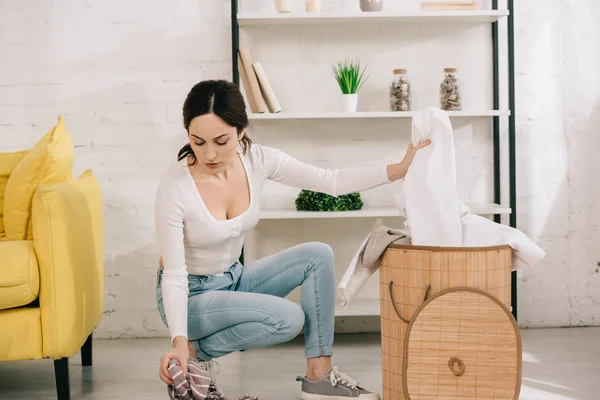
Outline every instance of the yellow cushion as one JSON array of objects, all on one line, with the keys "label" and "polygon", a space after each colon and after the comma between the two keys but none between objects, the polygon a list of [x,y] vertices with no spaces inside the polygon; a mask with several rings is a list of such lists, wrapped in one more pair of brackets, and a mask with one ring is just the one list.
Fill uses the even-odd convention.
[{"label": "yellow cushion", "polygon": [[0,239],[5,237],[4,225],[3,220],[4,196],[6,184],[10,175],[19,162],[20,162],[29,151],[30,150],[24,150],[22,151],[6,153],[0,153]]},{"label": "yellow cushion", "polygon": [[4,200],[4,224],[6,236],[9,240],[29,240],[33,238],[31,218],[31,202],[34,194],[39,184],[53,184],[68,179],[72,176],[72,167],[74,159],[74,146],[65,128],[63,119],[61,115],[56,126],[51,129],[23,158],[14,169],[7,181]]},{"label": "yellow cushion", "polygon": [[2,241],[0,244],[0,310],[22,306],[30,303],[38,297],[39,291],[39,276],[38,265],[32,241]]},{"label": "yellow cushion", "polygon": [[103,237],[103,224],[102,201],[100,188],[91,171],[87,170],[78,178],[49,186],[40,185],[34,196],[32,207],[33,219],[34,247],[38,259],[40,274],[40,302],[43,333],[44,355],[52,358],[69,357],[76,353],[103,316],[104,298]]},{"label": "yellow cushion", "polygon": [[[19,308],[0,311],[0,361],[39,359],[43,358],[40,309],[36,307],[21,307]],[[7,396],[0,396],[4,399]]]}]

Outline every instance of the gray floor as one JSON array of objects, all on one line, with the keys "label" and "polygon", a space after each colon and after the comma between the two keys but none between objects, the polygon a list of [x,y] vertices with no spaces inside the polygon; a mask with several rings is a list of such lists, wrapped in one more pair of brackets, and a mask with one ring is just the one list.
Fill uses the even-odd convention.
[{"label": "gray floor", "polygon": [[[524,372],[521,399],[534,400],[595,400],[600,398],[600,328],[522,330],[524,346],[523,360]],[[165,386],[157,377],[158,360],[165,349],[167,339],[96,341],[94,345],[94,366],[82,370],[79,357],[72,359],[71,366],[72,399],[168,399]],[[285,345],[233,354],[220,360],[219,384],[228,396],[251,394],[263,400],[299,399],[299,384],[293,379],[304,371],[302,337]],[[375,334],[361,335],[340,335],[336,339],[334,363],[367,387],[381,393],[381,361],[379,336]],[[0,363],[0,399],[55,399],[55,389],[52,360]]]}]

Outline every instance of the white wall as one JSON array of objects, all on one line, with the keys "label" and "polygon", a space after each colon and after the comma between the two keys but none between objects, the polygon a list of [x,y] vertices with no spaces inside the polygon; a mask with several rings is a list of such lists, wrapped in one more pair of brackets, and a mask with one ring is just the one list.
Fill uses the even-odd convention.
[{"label": "white wall", "polygon": [[598,200],[600,192],[599,182],[595,175],[598,170],[598,161],[594,153],[599,148],[598,129],[600,125],[600,31],[595,20],[600,14],[600,5],[593,1],[552,1],[520,2],[516,35],[517,55],[518,160],[522,163],[518,173],[519,225],[529,234],[539,239],[548,256],[544,265],[521,274],[520,283],[522,322],[530,326],[566,326],[597,325],[600,321],[600,279],[599,268],[600,234],[597,228],[600,211]]},{"label": "white wall", "polygon": [[[154,191],[160,174],[173,160],[185,137],[180,115],[182,102],[191,86],[202,79],[231,78],[229,2],[215,0],[162,2],[101,0],[31,2],[0,0],[0,152],[30,146],[55,123],[61,112],[76,145],[76,174],[91,167],[102,185],[105,203],[106,310],[97,337],[119,337],[167,335],[155,309],[154,291],[157,251],[153,228]],[[594,175],[599,165],[593,153],[599,146],[597,127],[600,123],[600,30],[592,19],[600,14],[600,6],[594,0],[533,0],[518,3],[516,17],[517,95],[518,225],[549,253],[543,265],[520,273],[519,290],[520,321],[523,326],[598,325],[600,293],[598,216],[598,182]],[[242,38],[265,68],[284,107],[290,111],[336,109],[337,93],[328,71],[328,62],[357,55],[371,63],[371,76],[361,95],[360,109],[386,109],[386,88],[393,68],[407,67],[417,95],[415,107],[435,105],[435,92],[443,66],[457,65],[465,88],[465,108],[490,108],[489,27],[397,27],[351,29],[331,28],[254,28],[243,31]],[[278,146],[305,161],[327,166],[369,165],[394,159],[405,151],[408,122],[340,122],[254,123],[249,133],[256,142]],[[335,245],[339,276],[372,220],[319,222],[260,222],[258,255],[304,240],[325,240]],[[464,200],[488,200],[491,193],[491,146],[488,119],[455,120],[460,192]],[[297,191],[270,184],[263,199],[267,206],[290,205]],[[392,188],[386,186],[363,194],[366,205],[384,205]],[[243,1],[242,9],[272,8],[270,0]],[[325,1],[324,10],[356,6],[358,1]],[[377,279],[371,280],[363,296],[377,295]],[[270,196],[274,188],[284,196]]]}]

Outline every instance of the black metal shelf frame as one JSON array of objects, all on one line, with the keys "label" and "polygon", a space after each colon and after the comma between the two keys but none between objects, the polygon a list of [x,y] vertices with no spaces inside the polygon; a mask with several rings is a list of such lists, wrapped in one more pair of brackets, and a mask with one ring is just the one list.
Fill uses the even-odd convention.
[{"label": "black metal shelf frame", "polygon": [[[516,127],[515,98],[515,71],[514,48],[514,0],[507,0],[507,9],[509,13],[507,20],[507,35],[508,66],[508,108],[510,112],[508,118],[508,159],[509,203],[511,210],[509,224],[513,229],[517,227],[516,167],[516,143],[515,139]],[[493,134],[493,154],[494,200],[495,204],[501,204],[501,171],[500,136],[500,116],[494,116],[492,120]],[[239,0],[231,0],[231,49],[232,81],[239,86],[238,51],[240,45],[238,16]],[[500,108],[500,73],[499,46],[500,42],[498,21],[491,23],[491,34],[493,46],[493,106],[495,111]],[[511,278],[511,297],[512,313],[516,319],[518,312],[517,273],[513,271]],[[492,10],[498,10],[498,0],[492,0]],[[495,222],[501,222],[501,215],[495,215]],[[244,255],[242,249],[241,261],[243,262]]]}]

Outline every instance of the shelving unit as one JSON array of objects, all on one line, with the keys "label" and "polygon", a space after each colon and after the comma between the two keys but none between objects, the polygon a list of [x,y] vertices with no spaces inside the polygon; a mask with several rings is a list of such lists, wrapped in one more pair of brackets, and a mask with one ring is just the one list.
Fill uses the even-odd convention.
[{"label": "shelving unit", "polygon": [[508,16],[508,12],[500,10],[487,10],[485,11],[440,11],[418,12],[395,12],[363,13],[352,12],[340,13],[319,13],[302,15],[290,14],[265,14],[239,13],[237,19],[239,26],[257,26],[292,25],[338,24],[373,23],[454,23],[458,22],[465,23],[491,23]]},{"label": "shelving unit", "polygon": [[[392,208],[364,208],[360,210],[328,212],[298,211],[293,209],[289,210],[283,209],[270,209],[261,211],[261,219],[267,220],[284,219],[313,219],[336,218],[368,218],[391,217],[400,217],[399,210]],[[511,214],[510,208],[504,207],[497,204],[466,204],[471,208],[470,212],[479,215],[494,215]]]},{"label": "shelving unit", "polygon": [[[253,113],[249,115],[249,120],[283,120],[306,119],[371,119],[384,118],[388,119],[407,118],[411,118],[415,112],[390,112],[386,111],[378,112],[362,112],[358,111],[349,113],[345,112],[295,112],[265,113],[261,114],[257,113]],[[448,115],[452,118],[468,118],[502,116],[508,116],[511,112],[500,110],[485,110],[483,111],[448,111]]]},{"label": "shelving unit", "polygon": [[[265,28],[276,28],[311,26],[342,26],[346,29],[359,24],[369,24],[377,26],[391,25],[420,24],[420,30],[424,31],[431,27],[446,24],[463,24],[469,26],[489,24],[492,47],[492,109],[484,109],[449,112],[450,118],[473,119],[489,118],[493,137],[493,199],[491,204],[469,204],[475,214],[494,216],[495,222],[502,222],[501,215],[508,215],[509,225],[516,228],[516,175],[515,136],[516,130],[515,107],[514,30],[514,0],[506,0],[506,10],[499,10],[498,0],[491,0],[491,9],[475,11],[424,11],[404,12],[394,11],[370,12],[332,12],[310,13],[299,12],[283,14],[273,11],[262,13],[238,13],[238,0],[231,0],[232,76],[235,83],[240,85],[237,54],[240,47],[240,27]],[[250,114],[248,119],[266,124],[270,121],[290,122],[300,122],[304,120],[337,121],[375,120],[410,119],[415,112],[368,111],[352,113],[334,112],[285,112],[278,113]],[[261,220],[294,220],[351,219],[386,217],[399,217],[398,211],[391,208],[366,208],[358,211],[340,212],[300,212],[293,209],[263,209]],[[508,54],[506,98],[509,109],[500,110],[500,82],[499,25],[500,21],[506,21],[506,41]],[[508,182],[508,205],[502,205],[501,186],[501,118],[506,118],[507,133],[508,173],[506,177]],[[379,302],[375,299],[356,299],[349,309],[343,309],[336,304],[336,316],[359,315],[379,315]],[[512,313],[517,318],[517,286],[516,273],[512,274]]]}]

